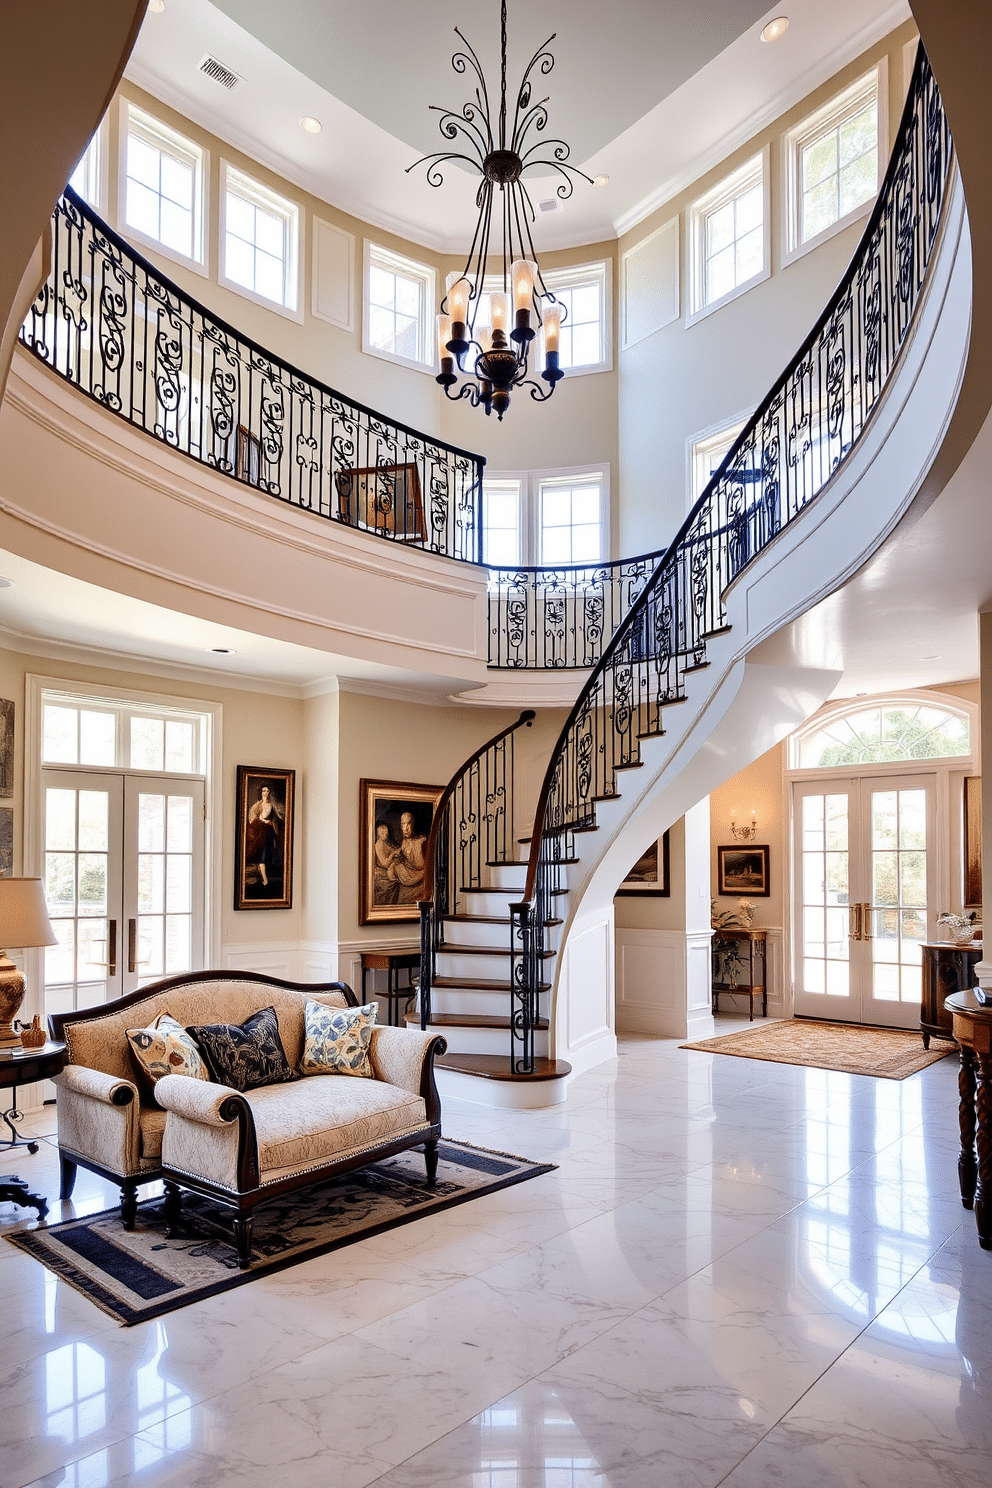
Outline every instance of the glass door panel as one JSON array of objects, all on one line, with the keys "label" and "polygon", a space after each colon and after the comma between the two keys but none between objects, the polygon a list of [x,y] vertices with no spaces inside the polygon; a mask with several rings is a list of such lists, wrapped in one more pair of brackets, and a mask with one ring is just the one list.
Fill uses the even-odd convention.
[{"label": "glass door panel", "polygon": [[801,1015],[848,1020],[859,1015],[851,1011],[857,989],[852,986],[851,946],[849,939],[852,864],[851,859],[852,818],[857,818],[854,781],[831,780],[827,791],[818,785],[797,784],[795,788],[797,900],[796,1012]]},{"label": "glass door panel", "polygon": [[59,944],[45,949],[45,1011],[67,1012],[101,1003],[123,993],[119,937],[122,913],[122,883],[119,847],[123,812],[123,781],[115,775],[46,771],[44,777],[45,805],[44,828],[44,877],[49,913]]},{"label": "glass door panel", "polygon": [[130,776],[126,780],[125,855],[134,861],[136,873],[126,892],[128,976],[136,987],[161,977],[187,972],[202,964],[203,930],[203,783]]},{"label": "glass door panel", "polygon": [[932,883],[934,870],[932,849],[935,806],[935,780],[931,777],[899,777],[885,782],[862,782],[870,837],[869,900],[865,908],[863,926],[870,955],[870,973],[865,992],[863,1020],[909,1027],[918,1026],[922,992],[922,947],[928,936],[928,924],[934,920]]}]

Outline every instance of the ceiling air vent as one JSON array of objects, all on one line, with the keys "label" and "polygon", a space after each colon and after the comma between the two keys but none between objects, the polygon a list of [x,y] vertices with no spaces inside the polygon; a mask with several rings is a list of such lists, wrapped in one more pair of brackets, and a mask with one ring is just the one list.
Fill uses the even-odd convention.
[{"label": "ceiling air vent", "polygon": [[547,213],[560,211],[561,205],[560,201],[556,198],[540,201],[538,205],[541,212]]},{"label": "ceiling air vent", "polygon": [[244,80],[238,74],[210,54],[206,54],[199,64],[199,71],[230,91],[234,89]]}]

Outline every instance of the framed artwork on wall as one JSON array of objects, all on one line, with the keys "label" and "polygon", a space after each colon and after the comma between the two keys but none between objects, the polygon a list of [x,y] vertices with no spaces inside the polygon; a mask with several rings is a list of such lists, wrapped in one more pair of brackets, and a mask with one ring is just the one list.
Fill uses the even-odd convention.
[{"label": "framed artwork on wall", "polygon": [[338,499],[338,519],[351,526],[385,535],[401,541],[423,542],[426,535],[420,478],[416,463],[390,464],[340,471],[334,476]]},{"label": "framed artwork on wall", "polygon": [[238,766],[236,824],[234,909],[239,910],[289,909],[292,904],[295,770]]},{"label": "framed artwork on wall", "polygon": [[981,822],[982,800],[982,781],[980,776],[964,778],[964,887],[963,906],[965,911],[982,908],[982,841]]},{"label": "framed artwork on wall", "polygon": [[14,739],[15,703],[11,700],[0,700],[0,798],[11,798],[14,790]]},{"label": "framed artwork on wall", "polygon": [[362,779],[360,785],[359,836],[360,840],[359,923],[365,924],[419,921],[419,902],[424,892],[424,853],[437,806],[445,787]]},{"label": "framed artwork on wall", "polygon": [[12,876],[13,872],[13,807],[0,807],[0,876]]},{"label": "framed artwork on wall", "polygon": [[667,830],[661,839],[656,840],[634,864],[616,891],[616,897],[670,897],[670,835]]},{"label": "framed artwork on wall", "polygon": [[753,895],[759,897],[770,897],[769,864],[769,847],[765,845],[731,845],[718,847],[718,895]]}]

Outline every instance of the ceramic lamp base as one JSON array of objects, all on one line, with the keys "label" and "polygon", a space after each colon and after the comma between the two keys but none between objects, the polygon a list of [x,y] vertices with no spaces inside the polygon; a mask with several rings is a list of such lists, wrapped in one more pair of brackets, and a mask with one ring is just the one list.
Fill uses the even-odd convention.
[{"label": "ceramic lamp base", "polygon": [[10,961],[5,952],[0,952],[0,1048],[20,1047],[20,1036],[13,1031],[12,1023],[21,1005],[25,990],[25,979],[23,973]]}]

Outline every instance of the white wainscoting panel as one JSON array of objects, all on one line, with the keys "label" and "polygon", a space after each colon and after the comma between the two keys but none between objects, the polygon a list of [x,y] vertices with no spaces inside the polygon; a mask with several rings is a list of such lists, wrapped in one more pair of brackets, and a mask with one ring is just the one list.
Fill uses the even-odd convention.
[{"label": "white wainscoting panel", "polygon": [[616,1056],[616,1039],[614,1025],[614,924],[612,903],[607,914],[598,913],[586,919],[577,919],[571,927],[566,944],[556,997],[554,1057],[566,1060],[572,1065],[574,1075]]},{"label": "white wainscoting panel", "polygon": [[298,942],[233,943],[221,944],[221,964],[223,969],[258,972],[292,981],[304,980],[299,974],[300,960],[300,947]]},{"label": "white wainscoting panel", "polygon": [[697,1030],[712,1026],[710,1007],[710,933],[654,929],[618,929],[616,937],[617,1028],[621,1031],[647,1033],[667,1037],[701,1036]]}]

